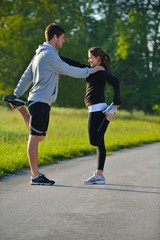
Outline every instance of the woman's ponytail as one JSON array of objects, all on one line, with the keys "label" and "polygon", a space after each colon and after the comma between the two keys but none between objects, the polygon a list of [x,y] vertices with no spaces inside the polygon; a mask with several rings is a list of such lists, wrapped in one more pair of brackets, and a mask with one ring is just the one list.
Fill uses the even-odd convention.
[{"label": "woman's ponytail", "polygon": [[112,73],[111,66],[111,59],[110,55],[106,52],[105,54],[105,58],[104,62],[106,66],[110,72],[111,73]]}]

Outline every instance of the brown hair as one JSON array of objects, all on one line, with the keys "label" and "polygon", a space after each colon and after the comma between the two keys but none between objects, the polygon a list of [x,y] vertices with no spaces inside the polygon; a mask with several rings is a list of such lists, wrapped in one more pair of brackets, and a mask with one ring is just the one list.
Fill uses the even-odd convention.
[{"label": "brown hair", "polygon": [[58,25],[54,23],[51,23],[46,27],[45,32],[45,37],[46,41],[50,41],[53,37],[55,35],[58,37],[66,32],[65,31],[65,30]]},{"label": "brown hair", "polygon": [[111,67],[111,59],[110,55],[106,52],[100,47],[93,47],[89,49],[88,52],[92,53],[94,57],[98,57],[99,56],[101,60],[101,63],[105,65],[108,69],[111,73],[112,72]]}]

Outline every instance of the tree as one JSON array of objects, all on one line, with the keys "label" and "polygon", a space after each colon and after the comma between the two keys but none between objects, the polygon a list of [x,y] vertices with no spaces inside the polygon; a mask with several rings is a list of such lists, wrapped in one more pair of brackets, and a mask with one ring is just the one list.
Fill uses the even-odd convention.
[{"label": "tree", "polygon": [[117,42],[116,47],[114,54],[116,62],[115,63],[116,71],[120,74],[122,81],[122,91],[123,105],[125,109],[142,109],[146,112],[151,112],[153,106],[156,102],[160,100],[157,94],[160,88],[159,82],[157,81],[159,73],[160,65],[159,57],[160,55],[160,27],[159,29],[160,20],[159,22],[160,14],[159,10],[160,6],[159,1],[136,1],[128,1],[127,3],[124,1],[117,1],[116,6],[116,11],[119,15],[115,22],[115,38]]},{"label": "tree", "polygon": [[[39,0],[35,1],[31,0],[1,0],[0,17],[0,43],[1,47],[0,58],[0,96],[13,91],[14,87],[33,56],[38,45],[43,43],[44,39],[44,28],[51,22],[55,22],[61,25],[66,31],[66,43],[59,54],[87,63],[87,51],[90,47],[99,45],[109,52],[112,58],[112,63],[113,73],[119,77],[121,81],[122,108],[130,110],[135,108],[150,112],[157,107],[160,102],[160,85],[159,81],[160,67],[160,0],[100,0],[88,0],[87,2],[84,0],[67,0]],[[85,92],[85,86],[84,82],[78,79],[73,79],[64,76],[60,78],[60,89],[57,104],[60,106],[65,106],[84,107],[83,99]],[[106,93],[108,103],[112,98],[112,91],[108,87]]]},{"label": "tree", "polygon": [[160,14],[160,1],[146,0],[147,1],[139,0],[132,0],[127,1],[123,0],[103,0],[101,1],[95,0],[96,9],[99,14],[99,18],[96,22],[95,26],[92,26],[92,33],[89,39],[94,39],[95,43],[99,43],[101,40],[101,44],[111,55],[113,64],[113,72],[119,76],[121,80],[122,107],[129,110],[134,108],[138,109],[142,109],[146,112],[151,112],[154,105],[160,102],[159,96],[160,84],[158,80],[160,65]]}]

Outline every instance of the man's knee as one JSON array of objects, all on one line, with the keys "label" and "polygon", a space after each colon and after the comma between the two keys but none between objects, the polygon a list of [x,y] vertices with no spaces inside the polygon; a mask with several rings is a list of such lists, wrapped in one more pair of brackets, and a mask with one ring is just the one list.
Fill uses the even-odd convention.
[{"label": "man's knee", "polygon": [[45,137],[46,136],[39,136],[39,141],[43,141]]},{"label": "man's knee", "polygon": [[30,135],[29,137],[29,141],[40,142],[44,140],[45,136],[41,135],[43,136],[34,135]]}]

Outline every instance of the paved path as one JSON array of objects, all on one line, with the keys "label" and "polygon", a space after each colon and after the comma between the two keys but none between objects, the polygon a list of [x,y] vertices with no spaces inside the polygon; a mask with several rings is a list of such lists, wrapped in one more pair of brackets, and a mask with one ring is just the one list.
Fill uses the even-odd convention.
[{"label": "paved path", "polygon": [[46,173],[47,177],[54,177],[57,185],[48,187],[40,186],[29,186],[29,181],[30,175],[28,170],[18,174],[10,176],[1,180],[0,187],[0,239],[5,240],[96,240],[160,240],[160,143],[156,143],[132,149],[119,151],[108,157],[106,167],[105,174],[107,177],[108,184],[101,186],[87,186],[83,185],[82,181],[92,174],[96,166],[95,156],[80,158],[68,161],[65,161],[42,168],[41,171]]}]

